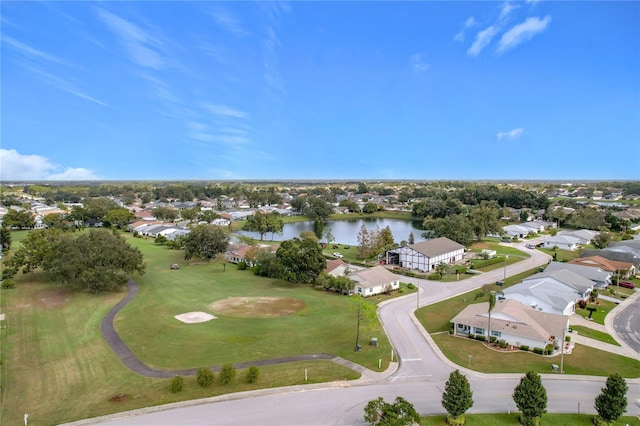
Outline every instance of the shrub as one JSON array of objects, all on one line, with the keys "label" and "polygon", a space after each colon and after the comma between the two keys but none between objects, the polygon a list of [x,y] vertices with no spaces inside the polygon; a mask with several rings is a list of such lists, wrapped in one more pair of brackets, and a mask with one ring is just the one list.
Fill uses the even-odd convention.
[{"label": "shrub", "polygon": [[440,274],[436,273],[431,273],[433,274],[428,275],[427,279],[430,280],[439,280],[441,278]]},{"label": "shrub", "polygon": [[15,287],[15,283],[13,280],[7,279],[2,282],[2,288],[9,289],[13,288]]},{"label": "shrub", "polygon": [[475,335],[471,333],[470,332],[467,336],[468,338],[473,339],[475,338]]},{"label": "shrub", "polygon": [[407,288],[411,290],[415,289],[417,287],[411,283],[409,283],[408,285],[407,283]]},{"label": "shrub", "polygon": [[199,368],[197,374],[197,383],[202,387],[208,387],[212,385],[214,381],[215,376],[213,372],[208,368]]},{"label": "shrub", "polygon": [[230,364],[225,364],[222,368],[219,374],[220,380],[222,384],[228,384],[235,378],[236,374],[236,369]]},{"label": "shrub", "polygon": [[544,354],[547,355],[551,355],[553,353],[554,347],[552,344],[549,344],[545,346],[544,350]]},{"label": "shrub", "polygon": [[482,342],[486,341],[486,336],[479,334],[475,336],[475,339],[479,341],[484,341]]},{"label": "shrub", "polygon": [[497,339],[497,337],[495,336],[490,336],[489,340],[491,344],[492,343],[495,343]]},{"label": "shrub", "polygon": [[133,237],[138,237],[139,235],[138,231],[134,231],[133,233]]},{"label": "shrub", "polygon": [[579,308],[584,309],[586,308],[587,304],[588,303],[584,300],[580,300],[578,303]]},{"label": "shrub", "polygon": [[504,340],[500,340],[498,343],[499,346],[504,349],[505,348],[508,346],[506,341]]},{"label": "shrub", "polygon": [[544,353],[544,349],[539,347],[534,347],[533,350],[534,353],[541,355]]},{"label": "shrub", "polygon": [[529,346],[527,345],[521,345],[520,348],[520,350],[524,351],[528,351],[529,350]]},{"label": "shrub", "polygon": [[565,340],[566,342],[570,342],[571,340],[571,336],[565,336]]},{"label": "shrub", "polygon": [[259,376],[259,368],[256,366],[251,366],[247,371],[245,377],[245,382],[248,383],[255,383],[257,380]]},{"label": "shrub", "polygon": [[176,393],[177,393],[183,390],[184,386],[184,379],[180,375],[176,375],[178,376],[175,376],[171,383],[171,392]]},{"label": "shrub", "polygon": [[238,270],[245,270],[247,269],[247,265],[246,262],[242,261],[239,261],[237,265]]}]

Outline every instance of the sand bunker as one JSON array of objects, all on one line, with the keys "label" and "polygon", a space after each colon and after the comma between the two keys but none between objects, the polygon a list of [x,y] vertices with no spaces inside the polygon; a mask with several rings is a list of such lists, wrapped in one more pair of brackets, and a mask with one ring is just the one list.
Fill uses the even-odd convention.
[{"label": "sand bunker", "polygon": [[174,317],[184,323],[192,324],[193,323],[200,323],[209,321],[217,318],[210,314],[203,312],[190,312],[181,314]]},{"label": "sand bunker", "polygon": [[302,300],[284,297],[234,297],[215,302],[209,305],[209,309],[214,312],[230,316],[249,318],[272,318],[290,315],[306,307],[306,304]]}]

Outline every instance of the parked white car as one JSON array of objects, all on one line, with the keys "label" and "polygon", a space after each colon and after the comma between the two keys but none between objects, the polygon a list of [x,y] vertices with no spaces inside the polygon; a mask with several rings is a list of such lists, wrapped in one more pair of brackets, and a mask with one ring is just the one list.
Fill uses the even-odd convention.
[{"label": "parked white car", "polygon": [[339,258],[343,258],[343,255],[342,254],[338,252],[334,252],[333,255],[334,257]]}]

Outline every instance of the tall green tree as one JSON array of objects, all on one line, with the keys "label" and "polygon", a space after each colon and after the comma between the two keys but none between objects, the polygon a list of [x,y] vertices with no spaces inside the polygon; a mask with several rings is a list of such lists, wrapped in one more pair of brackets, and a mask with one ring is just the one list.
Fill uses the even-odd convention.
[{"label": "tall green tree", "polygon": [[207,260],[213,259],[219,253],[224,253],[228,246],[229,239],[220,227],[213,225],[202,224],[204,225],[198,225],[192,228],[189,234],[187,234],[184,241],[185,255],[186,260],[196,257]]},{"label": "tall green tree", "polygon": [[607,379],[605,387],[601,389],[601,393],[595,398],[595,407],[601,420],[607,424],[611,424],[617,421],[620,416],[624,413],[627,407],[627,396],[628,386],[624,378],[619,373],[612,373]]},{"label": "tall green tree", "polygon": [[597,249],[603,249],[607,247],[612,240],[612,236],[610,232],[604,231],[600,231],[594,238],[592,241],[593,246]]},{"label": "tall green tree", "polygon": [[489,234],[498,234],[502,231],[500,221],[499,222],[500,215],[499,211],[496,207],[481,206],[473,209],[470,214],[471,218],[471,225],[478,241],[480,241]]},{"label": "tall green tree", "polygon": [[535,426],[539,425],[541,416],[546,413],[547,403],[547,393],[542,383],[540,375],[530,370],[521,380],[518,385],[514,388],[513,399],[521,414],[520,420],[523,425],[528,426]]},{"label": "tall green tree", "polygon": [[0,245],[1,251],[3,254],[9,251],[10,247],[11,247],[12,239],[11,233],[8,227],[3,223],[1,227],[0,228]]},{"label": "tall green tree", "polygon": [[3,225],[11,228],[26,229],[33,228],[35,224],[35,220],[32,213],[27,210],[21,210],[9,209],[3,218]]},{"label": "tall green tree", "polygon": [[277,251],[276,256],[282,267],[282,278],[289,281],[302,283],[303,282],[312,283],[326,267],[326,259],[323,255],[321,246],[315,241],[308,239],[293,238],[293,239],[283,241]]},{"label": "tall green tree", "polygon": [[420,423],[420,416],[415,409],[413,405],[403,398],[398,396],[393,403],[388,403],[381,397],[371,401],[367,404],[364,410],[364,420],[374,426],[408,426]]},{"label": "tall green tree", "polygon": [[135,219],[135,215],[130,211],[125,208],[119,207],[110,210],[106,213],[104,217],[104,221],[106,226],[113,226],[119,229],[124,229],[131,221]]},{"label": "tall green tree", "polygon": [[430,237],[435,236],[446,237],[463,245],[467,245],[474,241],[476,235],[470,219],[466,216],[461,214],[434,219],[428,218],[423,221],[423,227],[431,232],[426,234]]},{"label": "tall green tree", "polygon": [[351,311],[355,314],[356,322],[356,333],[355,346],[354,350],[358,351],[361,327],[367,328],[371,328],[376,324],[377,320],[376,306],[368,302],[360,295],[355,295],[350,298],[350,302],[349,306]]},{"label": "tall green tree", "polygon": [[368,257],[370,253],[371,241],[371,237],[367,227],[363,224],[360,229],[357,236],[358,246],[358,255],[362,260]]},{"label": "tall green tree", "polygon": [[248,216],[243,228],[245,230],[258,233],[261,241],[264,239],[264,235],[269,232],[269,220],[266,214],[258,211],[252,215]]},{"label": "tall green tree", "polygon": [[172,222],[179,216],[179,212],[174,209],[166,207],[155,207],[151,212],[154,217],[160,220],[164,221],[168,221]]},{"label": "tall green tree", "polygon": [[468,380],[459,370],[455,370],[450,375],[448,380],[445,385],[445,389],[442,398],[442,404],[445,409],[451,418],[448,423],[453,425],[464,424],[464,414],[473,404],[473,394]]}]

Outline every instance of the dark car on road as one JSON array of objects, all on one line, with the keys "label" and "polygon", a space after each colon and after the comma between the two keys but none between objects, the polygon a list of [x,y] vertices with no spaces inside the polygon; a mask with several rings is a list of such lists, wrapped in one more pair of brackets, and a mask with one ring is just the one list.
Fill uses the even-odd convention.
[{"label": "dark car on road", "polygon": [[636,287],[635,283],[626,281],[620,281],[618,284],[619,286],[624,288],[635,289]]}]

